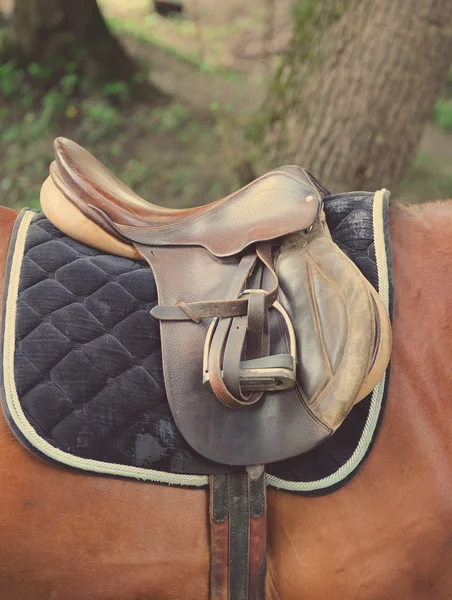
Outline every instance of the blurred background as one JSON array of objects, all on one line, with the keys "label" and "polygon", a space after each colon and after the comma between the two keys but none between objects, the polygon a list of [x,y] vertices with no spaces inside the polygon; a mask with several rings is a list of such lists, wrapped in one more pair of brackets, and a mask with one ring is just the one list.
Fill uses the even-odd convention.
[{"label": "blurred background", "polygon": [[179,0],[0,0],[0,204],[17,208],[39,206],[39,192],[53,156],[52,143],[55,136],[68,136],[88,149],[140,195],[157,204],[180,207],[208,202],[227,194],[273,167],[296,163],[311,170],[331,191],[391,189],[393,199],[417,202],[452,196],[452,2],[446,0]]}]

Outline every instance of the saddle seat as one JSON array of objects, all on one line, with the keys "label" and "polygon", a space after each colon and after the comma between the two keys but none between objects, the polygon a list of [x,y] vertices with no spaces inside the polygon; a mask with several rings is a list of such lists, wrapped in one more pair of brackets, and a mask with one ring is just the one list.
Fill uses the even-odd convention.
[{"label": "saddle seat", "polygon": [[[202,246],[217,256],[229,256],[241,251],[251,243],[278,238],[296,230],[304,230],[311,226],[318,214],[320,202],[314,178],[310,184],[305,171],[299,167],[291,166],[271,171],[233,194],[209,204],[187,209],[174,209],[157,206],[146,201],[131,190],[85,149],[68,139],[59,137],[54,143],[55,159],[50,168],[50,179],[63,196],[106,232],[122,241],[136,242],[148,245],[175,245]],[[52,212],[51,204],[55,204],[57,193],[47,181],[41,199],[44,212]],[[71,234],[77,236],[74,226],[70,225]],[[57,225],[65,232],[65,226],[62,222]]]}]

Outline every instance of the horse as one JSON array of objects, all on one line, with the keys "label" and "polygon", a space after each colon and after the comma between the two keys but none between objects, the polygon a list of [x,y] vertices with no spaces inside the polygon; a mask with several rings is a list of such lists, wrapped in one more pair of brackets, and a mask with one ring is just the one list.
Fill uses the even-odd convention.
[{"label": "horse", "polygon": [[[304,497],[269,488],[268,506],[266,599],[273,600],[322,600],[333,597],[343,600],[422,600],[444,600],[452,597],[452,403],[449,398],[452,385],[452,312],[451,307],[452,201],[441,201],[415,206],[391,205],[390,218],[395,290],[394,336],[388,400],[381,430],[369,458],[355,478],[335,492],[321,497]],[[0,596],[1,600],[208,600],[209,592],[208,492],[202,489],[183,489],[72,472],[45,463],[25,449],[13,436],[4,418],[0,415]],[[17,211],[0,207],[0,270],[3,278],[8,245]]]}]

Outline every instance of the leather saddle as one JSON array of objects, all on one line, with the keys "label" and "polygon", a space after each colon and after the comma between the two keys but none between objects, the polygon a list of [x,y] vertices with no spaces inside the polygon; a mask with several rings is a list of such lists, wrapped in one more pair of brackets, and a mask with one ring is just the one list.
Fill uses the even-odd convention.
[{"label": "leather saddle", "polygon": [[[384,374],[391,353],[391,330],[389,317],[377,293],[331,238],[323,211],[323,198],[329,193],[308,170],[289,165],[273,170],[226,198],[191,209],[170,209],[148,203],[129,189],[93,156],[72,141],[59,137],[55,142],[55,158],[41,192],[41,206],[48,219],[65,234],[108,253],[146,261],[154,273],[158,291],[158,304],[149,313],[160,322],[164,376],[169,405],[181,434],[197,453],[221,465],[248,467],[249,485],[263,475],[263,465],[305,453],[332,436],[355,404],[369,394]],[[247,495],[247,487],[220,489],[226,482],[217,478],[211,482],[211,521],[215,522],[215,512],[223,499]],[[227,584],[219,573],[211,581],[212,589],[221,590]],[[212,540],[212,556],[220,536]],[[252,526],[248,545],[252,548]]]}]

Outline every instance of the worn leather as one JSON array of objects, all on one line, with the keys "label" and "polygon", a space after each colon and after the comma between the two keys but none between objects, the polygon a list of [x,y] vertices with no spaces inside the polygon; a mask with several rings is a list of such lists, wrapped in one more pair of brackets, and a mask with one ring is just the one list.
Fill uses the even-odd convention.
[{"label": "worn leather", "polygon": [[257,477],[253,478],[245,472],[228,475],[217,475],[210,477],[210,520],[211,542],[210,600],[263,600],[265,595],[266,549],[266,474],[262,471]]},{"label": "worn leather", "polygon": [[[161,338],[164,373],[168,399],[177,427],[190,445],[199,453],[216,462],[243,465],[267,463],[297,455],[319,444],[331,434],[331,430],[314,417],[306,404],[300,398],[298,387],[282,392],[269,392],[253,409],[233,410],[216,400],[211,391],[203,386],[202,378],[198,375],[203,362],[204,344],[209,323],[205,321],[201,323],[174,321],[161,321]],[[175,304],[180,297],[192,302],[200,298],[213,300],[226,296],[231,278],[235,275],[237,259],[220,264],[204,248],[195,248],[188,252],[183,248],[153,248],[152,267],[158,286],[160,303],[166,305]],[[288,352],[287,342],[284,336],[270,334],[273,354]],[[188,278],[173,278],[176,267],[181,272],[197,274],[195,281]],[[270,314],[273,332],[279,332],[282,325],[276,314]]]},{"label": "worn leather", "polygon": [[210,600],[229,600],[229,507],[228,478],[225,474],[224,475],[210,476],[209,481],[210,485],[209,494],[210,500],[209,505],[210,527]]},{"label": "worn leather", "polygon": [[263,472],[257,480],[251,480],[250,485],[250,512],[249,535],[249,580],[250,600],[262,600],[265,596],[265,581],[267,557],[266,551],[267,547],[267,499],[265,477]]},{"label": "worn leather", "polygon": [[350,410],[350,398],[356,399],[368,371],[375,345],[376,331],[372,297],[369,285],[357,268],[333,243],[324,221],[318,223],[309,236],[309,243],[304,247],[306,235],[292,235],[282,243],[278,264],[281,301],[288,311],[295,328],[299,351],[297,379],[302,397],[318,420],[335,432]]},{"label": "worn leather", "polygon": [[291,232],[308,228],[313,222],[318,214],[321,198],[313,178],[305,169],[285,167],[270,172],[231,195],[215,202],[190,209],[170,209],[157,206],[147,202],[132,192],[95,158],[80,146],[64,138],[58,138],[55,143],[55,161],[51,167],[51,178],[58,188],[90,218],[108,231],[126,239],[146,245],[173,245],[202,246],[217,256],[228,256],[238,253],[251,243],[281,237]]},{"label": "worn leather", "polygon": [[[238,297],[247,285],[243,279],[236,290],[231,287],[242,259],[239,252],[256,242],[269,241],[281,236],[283,240],[274,256],[280,287],[280,300],[294,324],[298,354],[296,385],[288,390],[251,394],[249,403],[256,402],[256,407],[246,406],[246,395],[239,401],[229,394],[220,369],[221,345],[228,334],[229,318],[222,319],[214,336],[212,359],[209,363],[212,391],[203,385],[202,370],[204,347],[209,320],[161,320],[163,363],[169,403],[178,428],[186,440],[197,452],[213,461],[233,465],[246,465],[271,463],[304,453],[326,440],[341,423],[360,396],[360,391],[370,371],[378,337],[387,336],[390,329],[388,317],[375,309],[368,283],[358,270],[331,240],[320,208],[324,191],[308,171],[294,167],[283,168],[265,175],[245,188],[227,198],[190,212],[171,210],[171,216],[150,205],[148,209],[133,196],[126,198],[124,188],[94,157],[72,142],[60,138],[56,143],[56,159],[51,174],[55,184],[87,216],[110,233],[121,231],[122,237],[132,242],[151,267],[157,282],[160,307],[189,307],[182,311],[187,319],[193,316],[191,307],[203,302],[212,305]],[[270,354],[289,354],[286,326],[276,311],[269,309]],[[265,270],[264,279],[256,287],[270,291],[271,268]],[[132,212],[138,220],[132,225],[123,215]],[[236,401],[244,410],[230,410],[235,404],[229,398]]]},{"label": "worn leather", "polygon": [[[389,337],[389,317],[377,309],[378,299],[355,265],[332,243],[322,209],[324,191],[307,170],[287,167],[269,173],[227,198],[189,211],[167,211],[151,206],[147,208],[86,151],[70,142],[57,141],[56,160],[51,169],[52,182],[81,213],[110,235],[134,245],[152,269],[157,284],[159,305],[164,311],[160,318],[164,374],[169,403],[177,426],[189,445],[207,459],[229,465],[263,465],[303,454],[327,439],[347,416],[371,376],[381,350],[380,339]],[[213,508],[211,598],[221,600],[227,587],[223,579],[227,571],[229,600],[248,600],[262,594],[265,575],[265,533],[255,524],[250,545],[250,515],[263,519],[253,502],[251,507],[249,474],[227,475],[228,513],[228,566],[224,567],[226,542],[224,527],[215,518],[215,502],[224,507],[225,500],[218,492],[215,477],[211,480]],[[278,380],[264,383],[266,369],[262,369],[263,381],[247,395],[241,381],[240,360],[261,360],[277,355],[292,359],[287,386],[278,388]],[[254,290],[261,290],[267,300],[255,301]],[[252,589],[250,585],[250,547],[252,552]],[[171,316],[172,307],[177,307],[176,319]],[[246,355],[246,339],[251,353]]]}]

